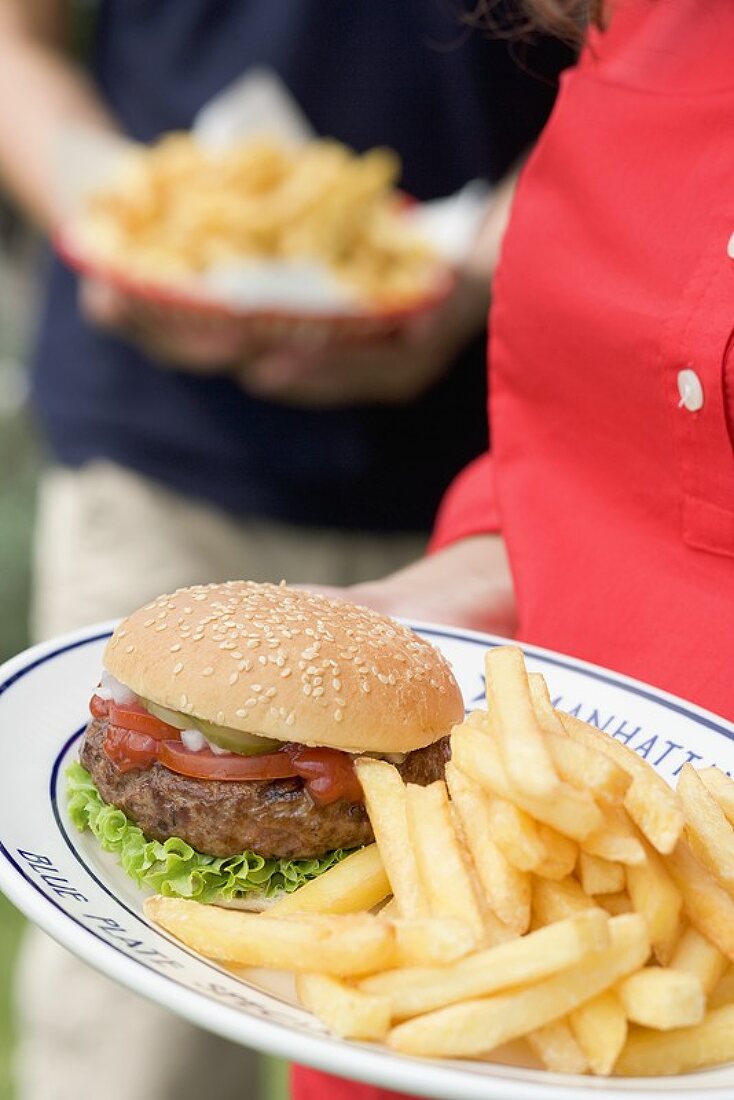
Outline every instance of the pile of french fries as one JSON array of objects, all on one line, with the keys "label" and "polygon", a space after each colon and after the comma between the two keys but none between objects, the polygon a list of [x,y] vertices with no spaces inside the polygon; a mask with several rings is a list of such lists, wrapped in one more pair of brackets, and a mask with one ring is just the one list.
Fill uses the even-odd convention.
[{"label": "pile of french fries", "polygon": [[148,915],[180,940],[211,958],[238,968],[259,966],[294,969],[300,1001],[340,1037],[384,1042],[394,1051],[421,1056],[478,1057],[521,1037],[545,1067],[557,1072],[636,1076],[682,1073],[734,1059],[734,782],[716,769],[683,767],[676,792],[635,752],[592,727],[553,708],[543,677],[527,673],[520,649],[501,646],[486,655],[488,711],[473,712],[453,732],[445,779],[424,787],[406,784],[388,762],[364,757],[355,762],[376,840],[261,914],[249,914],[156,897],[145,903]]},{"label": "pile of french fries", "polygon": [[375,148],[359,156],[335,140],[316,140],[292,148],[266,138],[252,138],[215,153],[204,148],[188,133],[174,133],[131,154],[118,178],[89,197],[83,219],[84,237],[99,260],[140,278],[173,281],[220,265],[246,260],[318,260],[368,300],[381,305],[405,305],[429,292],[436,281],[439,261],[432,248],[407,225],[403,216],[404,200],[394,189],[400,172],[400,159],[388,149]]}]

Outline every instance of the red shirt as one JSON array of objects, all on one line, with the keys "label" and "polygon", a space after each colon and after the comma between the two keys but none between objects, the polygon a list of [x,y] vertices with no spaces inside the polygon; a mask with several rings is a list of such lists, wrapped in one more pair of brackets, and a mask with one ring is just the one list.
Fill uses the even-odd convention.
[{"label": "red shirt", "polygon": [[[507,541],[517,591],[520,637],[631,674],[734,719],[734,261],[726,251],[734,229],[734,6],[731,0],[619,0],[607,32],[592,35],[579,65],[565,75],[554,114],[523,173],[494,288],[491,353],[492,453],[462,473],[444,501],[434,540],[436,548],[473,533],[501,530]],[[368,1086],[334,1084],[324,1078],[296,1070],[294,1100],[371,1100],[391,1096]]]}]

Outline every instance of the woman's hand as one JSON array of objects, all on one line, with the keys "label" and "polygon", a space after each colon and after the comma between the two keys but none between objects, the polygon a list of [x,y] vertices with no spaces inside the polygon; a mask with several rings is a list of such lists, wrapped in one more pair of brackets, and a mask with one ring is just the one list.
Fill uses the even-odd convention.
[{"label": "woman's hand", "polygon": [[101,278],[85,278],[80,285],[79,299],[81,312],[89,323],[135,344],[160,365],[200,374],[230,374],[251,349],[244,338],[242,328],[237,319],[228,323],[226,318],[218,318],[216,324],[209,324],[178,310],[167,320],[165,310],[126,293]]},{"label": "woman's hand", "polygon": [[290,347],[273,347],[251,357],[238,373],[239,382],[246,391],[264,399],[302,407],[329,408],[369,404],[398,404],[410,402],[429,388],[451,368],[457,356],[485,326],[489,299],[489,280],[462,274],[448,298],[432,310],[405,321],[391,336],[357,345],[317,349]]},{"label": "woman's hand", "polygon": [[516,608],[511,574],[503,538],[499,535],[492,534],[467,538],[429,556],[380,581],[358,584],[347,588],[307,586],[331,596],[371,607],[386,614],[489,632],[512,637],[516,629]]}]

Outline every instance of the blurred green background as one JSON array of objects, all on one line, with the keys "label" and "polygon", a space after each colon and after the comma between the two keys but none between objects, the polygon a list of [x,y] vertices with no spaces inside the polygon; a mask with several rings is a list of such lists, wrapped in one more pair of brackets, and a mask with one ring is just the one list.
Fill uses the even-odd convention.
[{"label": "blurred green background", "polygon": [[[30,549],[35,486],[39,462],[39,448],[27,406],[27,376],[22,364],[23,350],[33,295],[31,248],[25,240],[7,229],[0,257],[0,662],[28,645],[28,610],[30,579]],[[0,894],[0,1100],[10,1100],[10,1054],[13,1032],[10,1004],[10,982],[14,957],[23,922],[16,910]]]},{"label": "blurred green background", "polygon": [[[28,405],[28,379],[24,360],[28,332],[32,326],[35,297],[34,272],[37,266],[32,243],[11,223],[4,223],[0,206],[0,663],[29,645],[28,618],[30,596],[31,548],[36,483],[41,461],[41,450]],[[15,1029],[11,1009],[11,984],[13,967],[23,923],[19,914],[0,893],[0,1100],[12,1100],[10,1062]],[[263,1058],[258,1093],[265,1100],[282,1100],[286,1095],[286,1066],[275,1059]],[[256,1100],[251,1083],[243,1092],[243,1099]]]}]

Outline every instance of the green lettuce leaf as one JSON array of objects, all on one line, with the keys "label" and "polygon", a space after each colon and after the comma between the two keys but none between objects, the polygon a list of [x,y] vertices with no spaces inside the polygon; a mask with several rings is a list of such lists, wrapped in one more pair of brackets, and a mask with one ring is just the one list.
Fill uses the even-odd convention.
[{"label": "green lettuce leaf", "polygon": [[163,842],[147,839],[141,830],[120,810],[104,802],[89,773],[77,762],[65,769],[68,785],[68,811],[73,824],[81,831],[88,827],[106,851],[117,853],[122,868],[140,885],[144,885],[165,896],[186,898],[208,903],[240,900],[253,893],[264,893],[266,897],[292,892],[309,880],[318,876],[350,853],[346,850],[332,851],[317,859],[266,859],[248,850],[231,857],[215,857],[200,853],[180,838],[172,837]]}]

